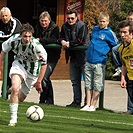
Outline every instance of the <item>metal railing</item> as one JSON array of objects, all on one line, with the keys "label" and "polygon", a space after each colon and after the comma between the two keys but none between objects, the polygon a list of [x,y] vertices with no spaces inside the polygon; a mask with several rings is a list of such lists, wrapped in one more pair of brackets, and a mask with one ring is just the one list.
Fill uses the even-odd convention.
[{"label": "metal railing", "polygon": [[[3,77],[2,92],[2,98],[5,99],[6,99],[7,87],[7,75],[8,71],[7,73],[8,69],[8,54],[6,54],[6,56],[4,60],[4,70]],[[57,44],[47,44],[49,45],[45,45],[45,49],[46,48],[61,49],[63,47],[61,45]],[[99,108],[102,109],[103,107],[104,96],[104,92],[105,91],[101,92],[99,99]],[[87,50],[87,47],[89,46],[75,46],[77,47],[68,48],[71,50]]]}]

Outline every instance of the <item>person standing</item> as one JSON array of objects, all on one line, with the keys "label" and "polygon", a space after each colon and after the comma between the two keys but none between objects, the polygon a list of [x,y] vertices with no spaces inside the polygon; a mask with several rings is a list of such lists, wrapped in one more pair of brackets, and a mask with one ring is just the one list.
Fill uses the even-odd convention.
[{"label": "person standing", "polygon": [[[114,70],[116,71],[113,75],[114,78],[120,76],[121,75],[121,71],[122,63],[118,50],[118,48],[120,45],[119,43],[118,45],[112,48],[112,54],[116,69]],[[126,17],[127,20],[133,21],[133,10],[129,10]]]},{"label": "person standing", "polygon": [[114,62],[116,68],[115,71],[117,71],[113,74],[113,78],[117,77],[121,75],[121,71],[122,63],[121,59],[119,55],[118,48],[120,45],[119,43],[118,45],[113,47],[112,50],[112,54]]},{"label": "person standing", "polygon": [[[122,67],[121,82],[121,86],[122,88],[126,88],[128,95],[128,96],[130,99],[130,105],[133,105],[133,38],[132,40],[133,32],[133,21],[125,20],[124,20],[120,22],[119,26],[120,32],[122,43],[118,49],[120,56],[121,54],[122,62]],[[128,109],[127,114],[131,114],[132,116],[133,112],[132,108]]]},{"label": "person standing", "polygon": [[[118,51],[118,47],[119,49],[120,44],[112,48],[112,53],[114,61],[116,68],[118,71],[116,71],[116,72],[113,76],[113,77],[120,76],[121,72],[122,63],[120,55]],[[127,112],[124,113],[127,114],[132,114],[133,112],[133,103],[132,103],[130,98],[128,95],[127,106]],[[133,10],[131,10],[133,9],[129,10],[126,16],[126,20],[133,21]]]},{"label": "person standing", "polygon": [[16,126],[17,120],[18,104],[19,102],[23,102],[34,86],[38,92],[39,94],[42,90],[41,82],[44,74],[46,70],[47,56],[47,54],[45,50],[38,40],[33,37],[34,30],[32,26],[28,23],[25,24],[23,24],[20,30],[20,34],[16,34],[12,36],[6,41],[2,43],[2,50],[0,56],[0,64],[2,64],[2,62],[7,52],[9,52],[11,49],[15,54],[15,58],[13,62],[12,66],[10,70],[10,76],[12,84],[11,94],[10,99],[10,117],[11,115],[10,121],[8,126]]},{"label": "person standing", "polygon": [[[76,10],[68,10],[66,14],[66,17],[67,21],[63,24],[61,28],[61,32],[59,41],[61,42],[62,46],[65,51],[66,62],[67,64],[70,57],[70,79],[72,83],[73,91],[74,94],[72,103],[66,106],[75,107],[80,107],[81,105],[82,94],[81,93],[81,77],[83,72],[85,60],[85,56],[86,54],[85,50],[82,49],[78,50],[69,50],[73,47],[87,45],[89,44],[89,37],[87,25],[85,23],[78,19],[78,15]],[[87,42],[85,41],[88,40]]]},{"label": "person standing", "polygon": [[[3,7],[0,11],[1,20],[0,21],[0,30],[1,34],[0,36],[0,40],[3,41],[7,40],[10,36],[14,34],[19,33],[21,26],[22,26],[20,21],[17,19],[13,17],[12,16],[10,9],[7,7]],[[12,65],[12,63],[14,59],[14,54],[11,50],[8,54],[8,68],[7,83],[7,91],[11,86],[11,81],[9,75],[9,71]],[[0,45],[0,52],[2,49],[2,45]],[[7,93],[7,97],[8,99],[8,95]]]},{"label": "person standing", "polygon": [[48,55],[47,63],[47,67],[46,72],[42,81],[42,83],[43,93],[42,91],[40,95],[40,99],[39,103],[44,104],[54,104],[53,88],[52,83],[50,77],[52,74],[55,68],[60,57],[61,49],[49,48],[45,48],[48,44],[57,44],[57,40],[59,39],[59,28],[51,19],[50,14],[46,11],[45,11],[41,13],[39,19],[39,23],[35,28],[35,32],[34,36],[38,39],[43,46],[45,49]]},{"label": "person standing", "polygon": [[95,111],[96,109],[96,105],[100,94],[104,89],[105,71],[106,64],[107,60],[107,55],[110,50],[112,47],[117,45],[118,41],[118,40],[114,32],[108,27],[109,21],[109,16],[107,12],[101,12],[98,19],[99,25],[100,26],[95,26],[92,31],[91,41],[89,46],[87,50],[86,60],[85,69],[85,80],[86,98],[86,105],[82,108],[79,110],[84,111]]}]

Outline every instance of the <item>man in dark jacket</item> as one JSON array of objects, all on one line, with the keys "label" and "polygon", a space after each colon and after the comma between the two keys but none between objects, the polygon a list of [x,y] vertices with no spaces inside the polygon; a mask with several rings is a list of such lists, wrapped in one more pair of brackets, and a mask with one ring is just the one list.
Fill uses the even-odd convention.
[{"label": "man in dark jacket", "polygon": [[[81,105],[82,94],[81,93],[81,78],[83,71],[85,60],[85,50],[81,49],[82,50],[70,50],[71,47],[81,46],[85,45],[89,45],[86,43],[89,43],[88,29],[86,24],[80,20],[79,20],[77,15],[78,15],[76,10],[70,10],[66,13],[66,17],[67,21],[62,25],[61,31],[61,35],[59,41],[61,42],[62,46],[65,49],[66,61],[67,64],[70,57],[70,78],[72,83],[74,96],[73,99],[72,103],[69,105],[66,106],[76,107],[80,107]],[[85,41],[88,40],[88,42]]]},{"label": "man in dark jacket", "polygon": [[[4,41],[8,39],[11,35],[18,33],[19,33],[21,25],[20,21],[17,19],[13,17],[12,16],[10,9],[7,7],[3,7],[0,11],[1,20],[0,21],[0,29],[1,33],[0,37],[0,41]],[[14,54],[11,50],[8,54],[8,73],[9,71],[12,65],[12,63],[14,59]],[[8,74],[7,81],[7,91],[11,86],[11,81],[9,75],[10,74]],[[0,52],[2,49],[2,45],[0,45]],[[8,99],[8,94],[7,97]]]},{"label": "man in dark jacket", "polygon": [[52,83],[50,79],[50,77],[52,74],[60,57],[61,49],[50,48],[46,48],[45,46],[49,44],[56,44],[59,37],[59,28],[51,19],[50,14],[46,11],[45,11],[41,13],[39,19],[39,23],[35,28],[35,32],[34,37],[36,37],[45,48],[48,55],[47,63],[47,67],[42,83],[42,87],[43,91],[40,95],[40,99],[39,103],[48,104],[54,104],[54,100],[53,91]]}]

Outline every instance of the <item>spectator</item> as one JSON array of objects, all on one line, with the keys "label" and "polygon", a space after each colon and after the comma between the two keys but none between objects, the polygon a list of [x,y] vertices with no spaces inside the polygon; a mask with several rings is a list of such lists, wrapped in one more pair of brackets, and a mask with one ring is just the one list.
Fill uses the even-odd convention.
[{"label": "spectator", "polygon": [[11,117],[10,121],[9,126],[15,126],[17,122],[17,118],[18,104],[19,102],[23,102],[27,96],[30,91],[33,87],[34,86],[38,92],[41,92],[42,91],[41,82],[46,69],[47,54],[45,50],[38,40],[33,37],[32,36],[34,32],[34,31],[33,27],[30,24],[26,23],[28,24],[23,24],[20,30],[20,34],[16,34],[12,36],[6,41],[2,43],[2,50],[0,56],[0,64],[2,64],[2,60],[4,59],[6,53],[12,50],[15,54],[16,55],[11,68],[10,71],[10,75],[12,83],[12,86],[10,100],[10,111]]},{"label": "spectator", "polygon": [[112,30],[108,27],[109,21],[109,17],[108,13],[104,12],[101,12],[99,16],[98,23],[99,21],[99,26],[95,26],[92,31],[92,38],[89,46],[87,50],[87,53],[86,58],[87,58],[85,66],[85,79],[86,97],[86,102],[87,104],[80,110],[85,111],[95,111],[96,109],[96,105],[101,91],[102,92],[104,89],[105,71],[105,70],[107,58],[107,55],[110,50],[110,48],[118,44],[118,40],[116,36]]},{"label": "spectator", "polygon": [[45,46],[49,44],[55,44],[57,43],[57,39],[59,39],[59,28],[51,19],[50,14],[46,11],[45,11],[41,13],[39,19],[39,23],[35,28],[35,33],[34,35],[40,42],[46,50],[46,51],[48,55],[47,63],[47,67],[46,72],[42,81],[42,85],[43,93],[42,91],[40,95],[40,99],[39,103],[46,104],[54,104],[54,100],[53,91],[52,83],[50,77],[52,74],[55,68],[60,57],[61,49],[49,48],[45,48]]},{"label": "spectator", "polygon": [[[112,48],[112,53],[115,65],[116,69],[114,70],[116,71],[113,75],[113,77],[117,77],[120,76],[121,72],[122,63],[121,59],[119,55],[118,48],[120,45],[119,43],[118,45]],[[129,10],[131,11],[128,11],[126,19],[129,20],[133,21],[133,10]]]},{"label": "spectator", "polygon": [[[81,93],[81,78],[84,67],[85,59],[85,50],[70,50],[70,48],[78,46],[88,45],[89,41],[89,40],[88,29],[86,24],[80,20],[79,20],[77,15],[78,15],[76,10],[68,10],[66,14],[66,18],[67,20],[62,26],[61,31],[61,35],[59,41],[61,42],[62,46],[65,51],[66,62],[67,64],[70,57],[70,79],[72,83],[73,91],[74,94],[72,103],[69,105],[66,106],[75,107],[80,107],[81,105],[82,94]],[[86,41],[87,39],[88,41]]]},{"label": "spectator", "polygon": [[[128,95],[127,108],[127,112],[124,113],[126,114],[133,114],[133,102],[131,102],[131,99]],[[129,13],[128,11],[126,19],[130,21],[133,21],[133,10],[129,10]]]},{"label": "spectator", "polygon": [[[118,46],[119,48],[120,44],[112,48],[112,53],[115,65],[116,65],[116,69],[119,71],[115,71],[117,72],[112,76],[114,77],[119,76],[121,73],[122,62],[118,51]],[[132,114],[133,112],[133,103],[131,101],[130,97],[128,97],[127,106],[127,112],[124,113],[128,114]],[[127,14],[126,19],[127,20],[133,21],[133,10],[129,10]]]},{"label": "spectator", "polygon": [[116,69],[114,70],[116,71],[113,75],[113,77],[116,77],[120,76],[121,73],[121,69],[122,63],[119,55],[118,48],[120,45],[120,44],[117,45],[112,48],[112,54],[115,65]]},{"label": "spectator", "polygon": [[[20,21],[17,19],[13,17],[12,16],[10,9],[7,7],[3,7],[0,11],[1,20],[0,21],[0,30],[2,34],[0,36],[0,40],[3,41],[7,40],[10,36],[14,34],[19,33],[21,25]],[[11,50],[8,54],[8,70],[7,85],[7,91],[11,86],[11,81],[9,75],[9,71],[12,65],[12,63],[14,59],[14,55],[12,51]],[[0,45],[0,52],[2,49],[2,45]],[[8,99],[8,95],[7,93],[7,97]]]},{"label": "spectator", "polygon": [[[121,21],[119,25],[121,37],[122,43],[118,49],[119,52],[121,56],[122,60],[122,67],[121,82],[121,86],[122,88],[126,88],[127,90],[128,96],[130,101],[130,105],[133,105],[133,75],[132,77],[133,73],[133,57],[132,59],[133,55],[133,40],[132,38],[133,34],[132,36],[133,28],[133,21],[125,20],[123,21]],[[130,110],[128,109],[126,113],[127,114],[133,114],[133,108],[130,108]]]}]

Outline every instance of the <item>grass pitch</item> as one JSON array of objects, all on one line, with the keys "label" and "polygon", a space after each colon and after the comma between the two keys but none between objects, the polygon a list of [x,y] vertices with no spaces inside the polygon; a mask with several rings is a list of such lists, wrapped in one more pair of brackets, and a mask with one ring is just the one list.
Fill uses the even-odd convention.
[{"label": "grass pitch", "polygon": [[32,103],[24,102],[19,104],[18,117],[18,122],[16,127],[9,127],[7,126],[9,122],[10,117],[9,108],[9,101],[5,100],[4,100],[0,98],[0,133],[110,133],[114,132],[117,133],[133,133],[133,115],[125,115],[117,113],[115,113],[109,110],[98,110],[94,112],[92,112],[80,111],[79,108],[66,107],[47,105],[38,104],[39,106],[43,108],[45,114],[44,118],[40,121],[36,122],[33,122],[26,118],[26,117],[25,113],[28,107],[35,104],[36,103]]}]

